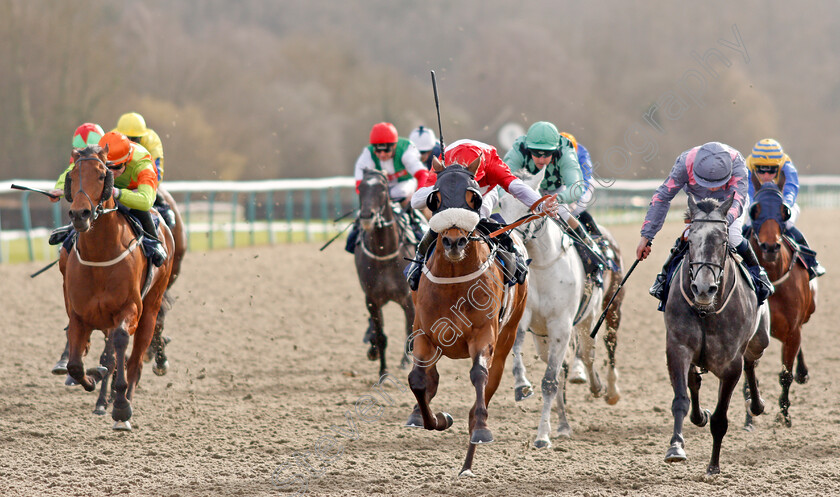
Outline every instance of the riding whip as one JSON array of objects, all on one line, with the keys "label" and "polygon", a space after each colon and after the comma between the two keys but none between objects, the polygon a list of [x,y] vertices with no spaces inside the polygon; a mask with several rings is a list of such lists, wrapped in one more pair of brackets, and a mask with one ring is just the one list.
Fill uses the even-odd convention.
[{"label": "riding whip", "polygon": [[[639,263],[642,259],[636,259],[624,277],[616,290],[608,302],[607,306],[604,309],[598,321],[590,334],[590,338],[595,338],[599,329],[605,318],[614,300],[626,281]],[[647,245],[650,246],[651,242],[649,241]]]},{"label": "riding whip", "polygon": [[12,183],[11,188],[14,189],[26,191],[30,191],[43,194],[51,198],[57,199],[61,197],[44,190],[13,184]]},{"label": "riding whip", "polygon": [[350,223],[343,229],[334,237],[324,244],[318,251],[322,251],[343,234],[349,227],[353,226],[353,223]]},{"label": "riding whip", "polygon": [[436,82],[436,78],[435,71],[431,70],[431,77],[432,81],[438,122],[439,128],[441,155],[440,159],[443,164],[444,158],[445,143],[443,134],[442,130],[440,108],[439,104],[439,100]]},{"label": "riding whip", "polygon": [[56,260],[52,262],[43,268],[36,272],[30,275],[30,278],[33,278],[39,275],[49,269],[57,263],[59,262],[59,259],[56,259]]},{"label": "riding whip", "polygon": [[337,222],[354,213],[359,210],[357,209],[359,208],[355,208],[350,211],[347,212],[336,218],[335,218],[333,222],[337,223]]}]

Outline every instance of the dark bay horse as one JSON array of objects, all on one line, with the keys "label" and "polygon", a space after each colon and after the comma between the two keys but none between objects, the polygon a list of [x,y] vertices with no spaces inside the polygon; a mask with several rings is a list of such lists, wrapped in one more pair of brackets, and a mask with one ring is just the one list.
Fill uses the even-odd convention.
[{"label": "dark bay horse", "polygon": [[469,414],[470,443],[460,475],[472,475],[471,468],[477,444],[493,442],[493,438],[487,424],[489,402],[497,389],[516,335],[517,326],[525,309],[527,282],[506,288],[503,270],[495,261],[496,250],[485,236],[476,236],[481,198],[474,175],[479,165],[479,158],[467,167],[456,164],[444,168],[436,158],[433,163],[438,176],[435,188],[427,203],[435,214],[430,221],[431,228],[438,233],[436,248],[424,267],[418,290],[412,294],[416,311],[412,335],[414,366],[408,378],[410,387],[418,402],[406,425],[441,431],[453,425],[453,418],[445,412],[432,413],[429,404],[437,391],[439,380],[436,363],[440,357],[471,360],[470,379],[475,388],[476,400]]},{"label": "dark bay horse", "polygon": [[[173,266],[171,255],[160,268],[149,269],[149,263],[139,246],[140,242],[126,219],[117,213],[112,195],[113,174],[107,161],[107,148],[91,146],[73,151],[75,166],[67,176],[65,196],[71,204],[69,214],[78,237],[71,252],[62,251],[59,264],[64,280],[63,290],[69,322],[67,335],[69,344],[68,374],[88,391],[94,390],[97,382],[109,376],[115,366],[114,383],[115,396],[112,412],[116,430],[130,430],[131,400],[142,369],[142,360],[155,332],[156,324],[162,324],[166,309],[162,304]],[[114,353],[106,358],[107,369],[96,368],[85,371],[82,359],[89,349],[91,331],[101,329]],[[168,253],[173,254],[174,240],[165,223],[161,223],[158,234],[164,242]],[[126,351],[132,334],[134,338],[131,356],[126,360]]]},{"label": "dark bay horse", "polygon": [[[782,228],[790,215],[788,207],[784,204],[780,187],[771,182],[763,185],[758,189],[749,211],[752,222],[750,242],[761,264],[765,269],[776,290],[768,300],[771,317],[770,334],[782,343],[782,370],[778,376],[782,389],[779,399],[780,415],[785,425],[791,427],[789,391],[794,378],[800,384],[806,383],[809,377],[801,346],[801,329],[816,309],[817,280],[809,281],[809,274],[804,264],[797,264],[797,256],[790,243],[782,235]],[[748,416],[745,427],[751,426],[751,420]],[[793,371],[795,358],[797,362],[795,377]]]},{"label": "dark bay horse", "polygon": [[[414,247],[405,242],[401,229],[391,205],[388,180],[382,172],[371,169],[365,169],[359,188],[360,202],[359,221],[362,231],[359,242],[355,249],[355,265],[361,286],[365,294],[366,306],[370,316],[366,338],[371,344],[367,354],[369,359],[380,361],[380,377],[387,372],[386,358],[387,338],[384,332],[382,309],[388,302],[395,302],[401,306],[405,315],[406,337],[410,334],[415,312],[410,290],[403,271],[414,254]],[[403,353],[402,368],[408,364],[408,359]]]},{"label": "dark bay horse", "polygon": [[[750,409],[753,415],[760,415],[764,409],[755,373],[756,363],[769,343],[769,313],[767,304],[758,307],[755,294],[733,258],[729,255],[727,213],[732,204],[733,196],[721,204],[709,198],[697,202],[689,195],[689,219],[691,223],[688,239],[689,249],[677,272],[669,294],[665,310],[667,364],[675,396],[672,405],[674,431],[665,458],[666,462],[677,462],[686,460],[685,443],[682,433],[683,421],[691,406],[690,419],[696,426],[704,426],[711,420],[713,447],[707,474],[720,473],[719,459],[722,440],[728,428],[727,409],[743,368],[751,394]],[[700,373],[698,369],[712,372],[720,381],[717,406],[713,415],[699,406]]]}]

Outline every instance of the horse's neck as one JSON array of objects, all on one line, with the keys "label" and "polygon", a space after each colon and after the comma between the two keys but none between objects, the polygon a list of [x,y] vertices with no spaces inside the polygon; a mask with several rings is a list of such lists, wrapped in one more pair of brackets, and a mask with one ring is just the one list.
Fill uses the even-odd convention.
[{"label": "horse's neck", "polygon": [[77,243],[79,249],[83,255],[91,257],[95,254],[104,259],[119,255],[131,241],[133,237],[126,221],[122,219],[120,213],[112,212],[98,217],[89,230],[83,233],[78,233]]},{"label": "horse's neck", "polygon": [[541,229],[538,235],[534,237],[528,242],[527,247],[529,257],[533,260],[533,264],[538,266],[551,263],[562,256],[566,252],[563,234],[559,227],[545,220],[545,224]]},{"label": "horse's neck", "polygon": [[484,264],[488,261],[491,251],[487,244],[479,240],[471,240],[465,249],[466,255],[463,259],[457,262],[452,262],[445,257],[444,250],[438,242],[438,249],[435,250],[429,263],[429,267],[433,274],[438,277],[454,277],[467,275],[476,271]]}]

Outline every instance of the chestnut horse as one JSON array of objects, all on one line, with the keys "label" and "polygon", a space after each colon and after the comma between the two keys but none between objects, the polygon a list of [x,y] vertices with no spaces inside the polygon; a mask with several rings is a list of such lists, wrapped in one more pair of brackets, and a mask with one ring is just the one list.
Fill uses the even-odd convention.
[{"label": "chestnut horse", "polygon": [[[752,224],[750,242],[761,264],[765,269],[775,288],[773,295],[768,299],[771,315],[771,336],[782,342],[782,360],[783,368],[778,377],[782,388],[779,399],[780,415],[785,426],[791,427],[789,391],[794,379],[803,385],[809,378],[801,347],[801,329],[816,309],[817,280],[809,281],[808,271],[804,265],[796,263],[798,257],[792,246],[782,235],[782,227],[790,216],[790,211],[784,203],[780,187],[771,182],[759,187],[749,211]],[[748,414],[745,428],[750,429],[751,419]],[[797,360],[796,375],[792,374],[795,359]]]},{"label": "chestnut horse", "polygon": [[497,389],[504,370],[505,361],[515,340],[517,327],[525,308],[528,282],[506,288],[503,270],[496,262],[496,249],[485,234],[476,231],[482,199],[474,175],[480,163],[478,158],[467,167],[455,163],[445,168],[436,158],[433,162],[438,176],[434,190],[426,202],[434,213],[429,226],[438,234],[436,248],[424,267],[418,290],[412,294],[416,313],[412,333],[414,366],[408,377],[409,384],[418,402],[406,425],[441,431],[451,427],[454,419],[447,413],[430,411],[429,403],[436,394],[439,380],[436,363],[442,355],[452,359],[471,359],[470,379],[476,391],[476,401],[469,414],[470,443],[460,475],[472,475],[471,467],[477,444],[492,442],[493,438],[487,423],[489,402]]},{"label": "chestnut horse", "polygon": [[[172,254],[172,269],[167,287],[167,291],[178,278],[187,246],[186,229],[177,205],[170,193],[159,186],[157,191],[169,205],[175,217],[175,227],[170,227],[174,240],[174,250]],[[113,373],[113,345],[105,336],[105,346],[100,358],[100,364],[99,371],[103,377],[98,398],[93,413],[99,415],[105,415],[108,405],[114,396],[109,400],[109,389],[110,375],[105,374],[109,371]],[[154,358],[153,372],[159,376],[165,375],[168,370],[169,363],[165,351],[165,347],[168,340],[161,335],[164,323],[164,315],[162,313],[156,323],[154,336],[145,356],[147,362]],[[64,351],[52,370],[54,375],[67,375],[65,385],[75,385],[79,384],[67,373],[67,364],[69,356],[69,340],[67,340]],[[169,307],[171,303],[167,292],[164,296],[163,306]]]},{"label": "chestnut horse", "polygon": [[[113,174],[107,161],[107,148],[91,146],[73,151],[74,168],[68,173],[65,196],[71,204],[69,214],[78,237],[71,252],[61,252],[59,264],[64,280],[63,288],[69,323],[67,335],[69,344],[68,374],[88,391],[94,390],[97,382],[111,373],[96,368],[85,371],[82,358],[88,351],[91,332],[95,329],[102,330],[114,352],[116,365],[114,384],[115,396],[112,412],[116,430],[130,430],[131,400],[142,369],[142,360],[155,332],[156,323],[162,323],[166,308],[162,303],[172,270],[172,256],[159,268],[149,268],[150,263],[138,247],[140,242],[127,220],[116,212],[116,204],[112,197]],[[161,223],[158,234],[170,255],[174,249],[174,240],[165,223]],[[132,353],[126,364],[126,351],[132,334],[134,338]]]}]

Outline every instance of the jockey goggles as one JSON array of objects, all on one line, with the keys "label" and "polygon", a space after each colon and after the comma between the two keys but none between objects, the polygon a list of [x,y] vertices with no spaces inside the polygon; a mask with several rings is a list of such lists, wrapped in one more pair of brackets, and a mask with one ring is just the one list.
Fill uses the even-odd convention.
[{"label": "jockey goggles", "polygon": [[774,165],[756,165],[755,170],[757,174],[771,174],[775,175],[779,172],[779,167]]},{"label": "jockey goggles", "polygon": [[396,144],[375,144],[374,146],[373,144],[374,152],[379,153],[388,153],[392,151],[395,145]]},{"label": "jockey goggles", "polygon": [[534,157],[540,158],[552,156],[551,155],[556,151],[552,150],[545,150],[529,149],[530,154]]}]

